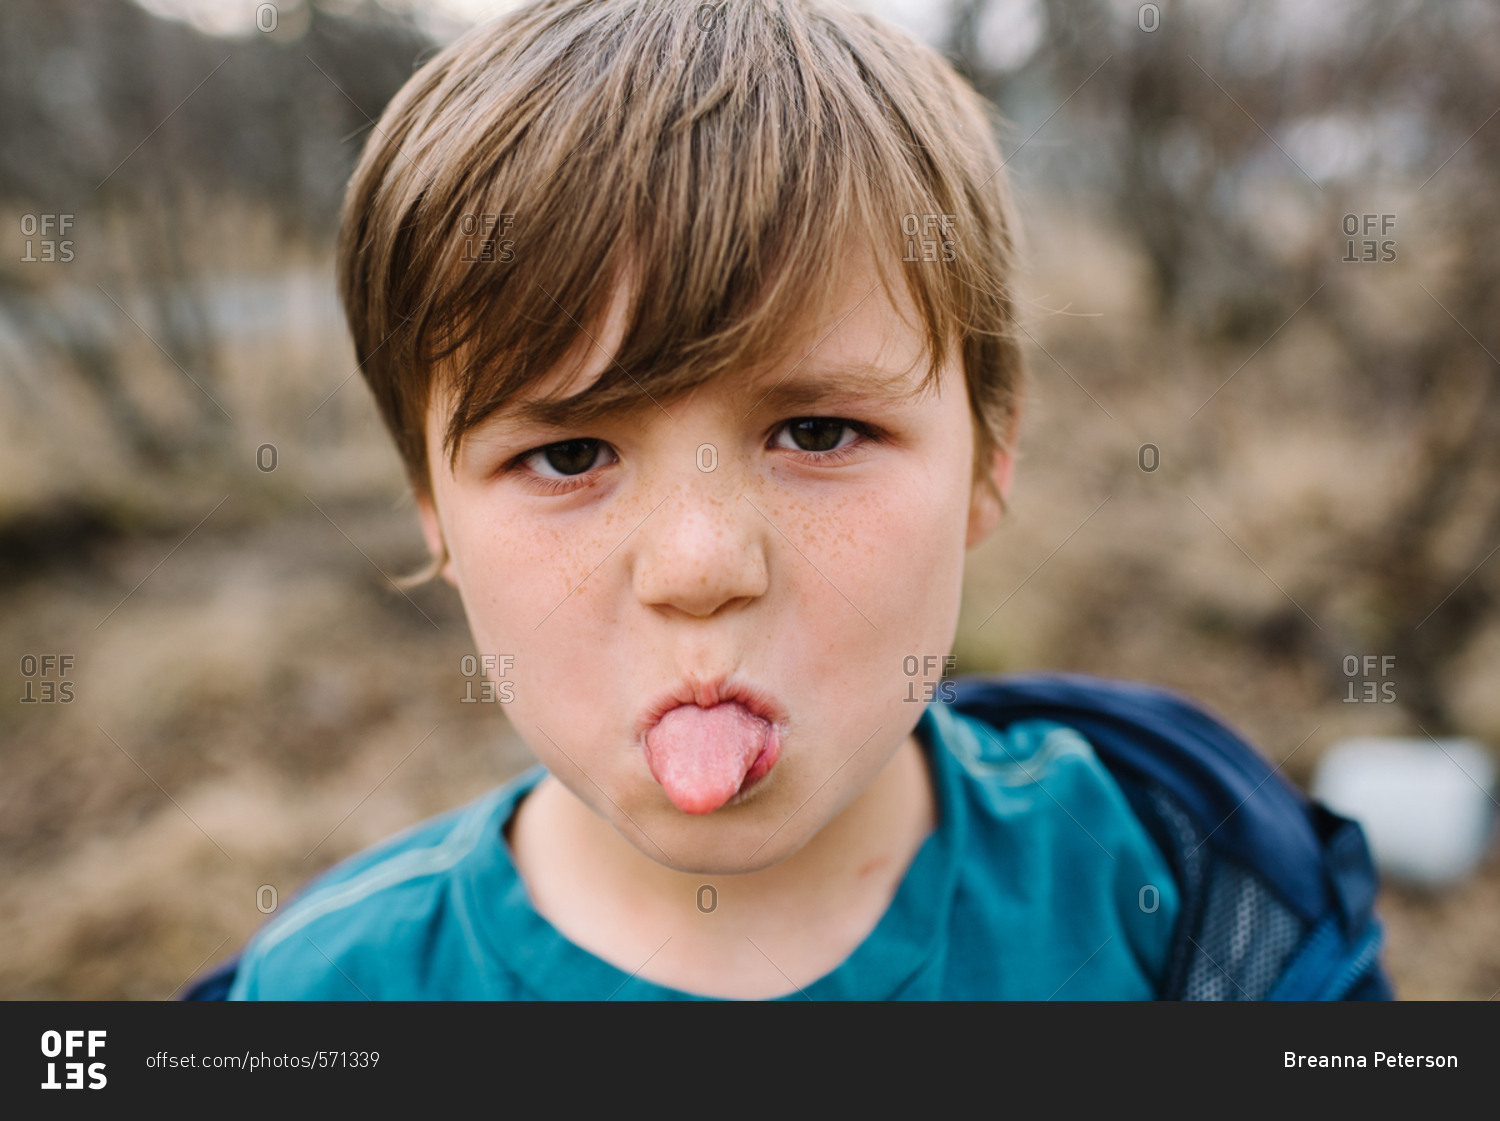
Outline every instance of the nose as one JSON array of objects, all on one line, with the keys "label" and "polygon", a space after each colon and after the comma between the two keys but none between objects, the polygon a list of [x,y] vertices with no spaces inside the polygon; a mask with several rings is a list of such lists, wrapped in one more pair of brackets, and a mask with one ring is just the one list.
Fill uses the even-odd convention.
[{"label": "nose", "polygon": [[766,592],[769,579],[765,523],[748,503],[720,489],[688,486],[668,498],[642,528],[642,539],[636,550],[632,587],[639,602],[652,608],[673,609],[697,618],[706,618],[725,608],[754,600]]}]

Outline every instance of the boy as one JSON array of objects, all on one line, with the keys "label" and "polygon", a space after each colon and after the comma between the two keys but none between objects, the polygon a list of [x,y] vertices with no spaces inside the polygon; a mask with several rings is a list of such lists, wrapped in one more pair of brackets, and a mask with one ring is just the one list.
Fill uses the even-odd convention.
[{"label": "boy", "polygon": [[[1212,970],[1188,951],[1220,887],[1182,842],[1215,828],[1175,773],[1103,762],[1080,728],[1126,693],[1093,692],[978,695],[994,719],[962,713],[940,671],[957,627],[964,552],[995,529],[1010,483],[1021,374],[1012,291],[1014,229],[983,105],[938,56],[879,23],[818,0],[732,0],[726,3],[546,0],[475,30],[423,66],[384,113],[350,185],[339,252],[341,290],[361,364],[409,470],[436,573],[460,592],[478,650],[510,665],[512,722],[544,766],[474,804],[427,823],[334,869],[254,938],[234,971],[232,998],[1137,998],[1186,994]],[[1150,711],[1128,727],[1208,719],[1185,705],[1142,692]],[[1266,995],[1239,959],[1219,968],[1246,996]],[[1271,796],[1291,798],[1276,782],[1224,833],[1232,842]]]}]

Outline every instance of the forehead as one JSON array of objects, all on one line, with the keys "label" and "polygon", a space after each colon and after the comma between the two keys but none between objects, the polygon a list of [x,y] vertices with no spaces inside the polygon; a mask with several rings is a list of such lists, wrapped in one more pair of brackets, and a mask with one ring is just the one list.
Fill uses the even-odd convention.
[{"label": "forehead", "polygon": [[[672,401],[701,392],[716,397],[725,411],[766,419],[812,407],[831,408],[840,404],[908,402],[940,387],[942,371],[932,368],[925,329],[904,286],[890,284],[864,252],[843,269],[826,298],[812,302],[806,313],[787,323],[778,343],[765,354],[706,379],[672,379],[659,370],[628,370],[617,356],[631,320],[633,301],[644,297],[625,282],[616,285],[604,314],[592,325],[577,324],[577,339],[570,353],[552,371],[493,410],[477,427],[489,435],[526,427],[564,428],[602,418],[643,420],[669,412]],[[601,410],[596,399],[602,386],[622,383],[635,389]]]}]

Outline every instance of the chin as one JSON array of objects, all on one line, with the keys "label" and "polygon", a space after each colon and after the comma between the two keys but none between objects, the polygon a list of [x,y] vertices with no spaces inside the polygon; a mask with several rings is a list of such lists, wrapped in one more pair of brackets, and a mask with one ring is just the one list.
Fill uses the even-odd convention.
[{"label": "chin", "polygon": [[728,806],[714,813],[691,818],[671,808],[648,822],[637,816],[651,840],[643,840],[629,826],[622,832],[640,852],[666,867],[687,874],[728,876],[758,872],[793,855],[807,840],[804,823],[787,823],[777,828],[786,819],[777,815],[735,813],[738,807]]}]

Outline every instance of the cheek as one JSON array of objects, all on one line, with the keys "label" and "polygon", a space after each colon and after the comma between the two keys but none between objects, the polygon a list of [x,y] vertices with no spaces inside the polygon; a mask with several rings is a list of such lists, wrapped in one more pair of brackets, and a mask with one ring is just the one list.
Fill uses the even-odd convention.
[{"label": "cheek", "polygon": [[639,621],[607,586],[614,573],[604,558],[620,559],[619,543],[643,517],[628,500],[598,513],[529,520],[514,510],[494,511],[477,502],[456,511],[454,523],[462,527],[451,542],[459,590],[479,653],[509,656],[514,694],[506,713],[536,753],[551,766],[565,764],[547,737],[552,737],[576,758],[582,745],[614,743],[622,715],[633,715],[634,709],[614,695],[622,685],[620,669],[638,658],[652,665],[659,659]]},{"label": "cheek", "polygon": [[796,612],[786,625],[800,638],[790,651],[797,664],[796,679],[819,682],[819,692],[847,697],[853,711],[866,713],[907,699],[907,656],[942,657],[951,647],[960,605],[967,513],[967,490],[956,483],[932,485],[933,479],[947,479],[952,472],[934,470],[930,476],[912,470],[824,505],[786,501],[777,522],[803,556],[784,543],[785,564]]},{"label": "cheek", "polygon": [[582,510],[569,514],[530,518],[512,509],[491,508],[476,501],[454,519],[462,526],[453,543],[460,588],[471,612],[494,628],[523,637],[535,630],[593,576],[601,563],[640,519],[633,502],[612,503],[599,513]]}]

